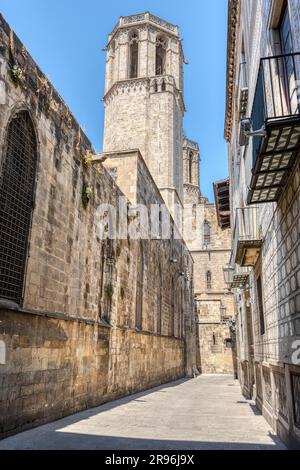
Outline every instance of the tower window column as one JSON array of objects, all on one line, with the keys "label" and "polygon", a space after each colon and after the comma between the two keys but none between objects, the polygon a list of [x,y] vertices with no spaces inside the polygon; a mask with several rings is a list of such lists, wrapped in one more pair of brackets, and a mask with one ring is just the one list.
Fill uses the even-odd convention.
[{"label": "tower window column", "polygon": [[155,74],[158,75],[163,75],[165,74],[166,56],[166,40],[162,37],[158,37],[156,43],[156,55]]},{"label": "tower window column", "polygon": [[139,39],[138,34],[136,31],[132,31],[130,35],[129,40],[129,78],[136,78],[138,77],[139,55]]}]

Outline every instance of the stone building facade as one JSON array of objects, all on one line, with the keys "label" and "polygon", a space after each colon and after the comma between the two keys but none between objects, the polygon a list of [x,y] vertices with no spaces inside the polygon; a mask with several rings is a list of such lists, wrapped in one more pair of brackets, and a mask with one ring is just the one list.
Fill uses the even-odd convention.
[{"label": "stone building facade", "polygon": [[234,375],[235,369],[235,335],[230,322],[234,316],[233,296],[224,282],[223,267],[229,262],[231,253],[231,233],[230,228],[223,230],[219,227],[215,205],[208,202],[207,198],[203,197],[200,190],[199,165],[200,160],[199,147],[197,143],[185,138],[183,144],[184,196],[185,211],[184,216],[185,239],[194,261],[194,283],[197,323],[197,366],[199,371],[204,374],[221,373]]},{"label": "stone building facade", "polygon": [[238,359],[239,377],[244,394],[253,397],[264,416],[286,443],[292,448],[299,448],[300,444],[300,284],[300,152],[300,93],[299,89],[300,69],[300,0],[229,0],[227,87],[227,98],[225,136],[228,142],[229,172],[230,176],[233,240],[232,266],[233,270],[232,284],[235,288],[236,313],[238,324]]},{"label": "stone building facade", "polygon": [[[123,26],[112,33],[108,51],[115,37],[114,53],[119,67],[108,64],[105,103],[105,154],[97,155],[65,103],[35,63],[24,46],[2,17],[0,17],[0,354],[0,437],[5,436],[86,408],[193,373],[196,366],[195,328],[193,282],[193,261],[184,241],[173,235],[177,228],[170,217],[172,237],[164,239],[134,239],[127,235],[110,239],[99,236],[99,206],[106,204],[115,209],[115,218],[120,216],[119,199],[125,199],[125,217],[128,224],[136,219],[135,206],[141,202],[147,207],[162,204],[169,197],[180,200],[181,154],[179,160],[177,145],[181,150],[182,90],[181,68],[183,57],[177,29],[155,17],[145,20],[143,28],[149,28],[149,40],[143,38],[143,47],[149,46],[149,57],[154,54],[155,42],[162,41],[158,53],[162,55],[167,91],[162,91],[159,83],[156,97],[148,94],[153,70],[145,71],[141,61],[139,73],[147,80],[132,77],[132,83],[124,88],[117,80],[125,80],[126,57]],[[157,126],[152,137],[139,139],[137,129],[140,124],[145,131],[146,110],[139,108],[140,93],[154,112],[161,116],[161,127]],[[155,171],[149,163],[151,159],[150,141],[161,136],[161,174],[167,173],[166,180],[155,180]],[[132,121],[127,115],[121,123],[122,98],[128,94],[127,106],[135,100],[140,113],[133,129],[125,127]],[[164,143],[166,115],[173,112],[173,132],[169,129],[169,138]],[[118,100],[118,115],[112,110]],[[130,17],[129,25],[140,18]],[[141,29],[141,41],[146,33]]]}]

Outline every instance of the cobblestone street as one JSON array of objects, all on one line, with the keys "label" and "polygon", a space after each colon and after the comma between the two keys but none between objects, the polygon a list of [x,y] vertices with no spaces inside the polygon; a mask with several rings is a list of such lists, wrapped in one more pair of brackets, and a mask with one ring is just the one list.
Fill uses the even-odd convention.
[{"label": "cobblestone street", "polygon": [[133,450],[137,449],[162,450],[198,449],[202,450],[235,449],[285,449],[284,445],[274,434],[251,400],[247,401],[241,394],[239,383],[228,376],[211,375],[188,380],[184,379],[94,408],[8,438],[0,442],[0,449],[69,449],[73,450],[80,449]]}]

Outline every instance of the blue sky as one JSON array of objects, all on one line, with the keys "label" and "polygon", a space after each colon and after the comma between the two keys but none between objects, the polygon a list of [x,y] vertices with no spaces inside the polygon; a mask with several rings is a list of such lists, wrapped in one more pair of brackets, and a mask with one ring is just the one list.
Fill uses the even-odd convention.
[{"label": "blue sky", "polygon": [[213,197],[212,182],[227,176],[226,144],[223,138],[225,100],[226,37],[227,23],[227,0],[112,0],[108,1],[96,0],[0,0],[0,11],[23,42],[35,60],[64,98],[95,147],[97,151],[102,151],[103,119],[103,106],[101,100],[104,90],[105,53],[100,50],[105,46],[108,33],[112,30],[119,17],[141,12],[149,11],[172,23],[179,25],[186,57],[190,64],[185,66],[185,100],[187,111],[184,121],[184,131],[188,137],[199,142],[201,154],[200,176],[202,193],[212,201]]}]

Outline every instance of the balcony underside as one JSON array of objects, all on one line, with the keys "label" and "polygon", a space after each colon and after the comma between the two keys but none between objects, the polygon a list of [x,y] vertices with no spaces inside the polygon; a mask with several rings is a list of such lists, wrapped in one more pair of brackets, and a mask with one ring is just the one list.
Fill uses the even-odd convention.
[{"label": "balcony underside", "polygon": [[295,161],[299,156],[300,146],[300,115],[297,116],[266,121],[266,137],[262,137],[258,148],[256,160],[254,167],[252,171],[252,176],[247,200],[248,204],[253,204],[277,201],[286,183]]},{"label": "balcony underside", "polygon": [[218,221],[219,226],[223,229],[226,229],[230,227],[230,193],[229,178],[223,180],[215,182],[214,185],[214,191]]},{"label": "balcony underside", "polygon": [[249,282],[249,274],[247,273],[243,274],[234,274],[233,277],[233,281],[231,287],[232,288],[242,288],[246,286]]},{"label": "balcony underside", "polygon": [[261,240],[239,240],[237,244],[236,258],[235,263],[243,267],[253,267],[257,261],[260,253],[262,242]]}]

